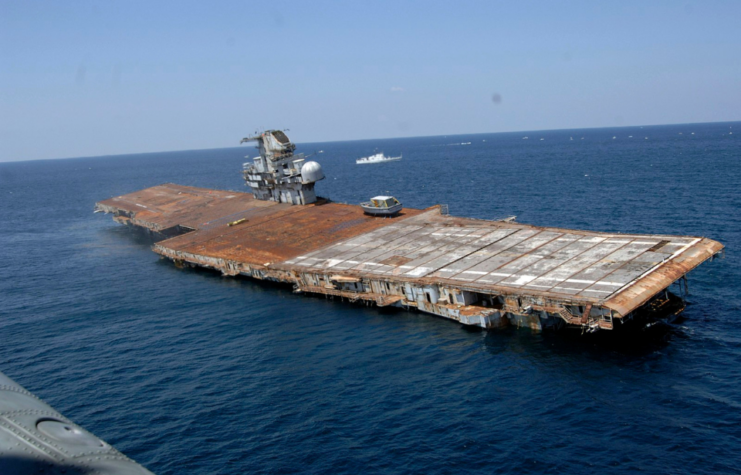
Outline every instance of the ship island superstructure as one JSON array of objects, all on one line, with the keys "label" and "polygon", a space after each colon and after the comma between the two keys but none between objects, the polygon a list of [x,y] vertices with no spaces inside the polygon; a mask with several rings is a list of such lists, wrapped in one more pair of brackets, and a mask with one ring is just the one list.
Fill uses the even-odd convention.
[{"label": "ship island superstructure", "polygon": [[257,199],[303,205],[314,203],[316,199],[314,188],[315,182],[325,178],[321,166],[315,161],[306,161],[303,154],[293,155],[296,147],[281,130],[269,130],[242,139],[240,143],[256,141],[258,145],[259,155],[253,159],[253,163],[246,162],[243,166],[243,176],[248,186],[252,188],[253,195]]},{"label": "ship island superstructure", "polygon": [[535,329],[571,327],[585,331],[610,330],[624,322],[682,312],[684,300],[670,291],[672,285],[685,279],[688,272],[724,250],[720,243],[703,237],[606,233],[534,226],[509,220],[489,221],[450,216],[442,204],[424,210],[407,208],[390,218],[365,215],[360,206],[332,202],[315,196],[314,183],[324,177],[320,165],[292,155],[295,147],[280,131],[267,131],[244,140],[256,140],[261,154],[245,167],[245,179],[253,193],[214,190],[166,184],[98,202],[95,211],[111,213],[117,222],[143,229],[160,238],[153,251],[179,265],[209,268],[230,276],[241,276],[291,284],[296,292],[323,295],[369,304],[415,309],[485,329],[515,325]]}]

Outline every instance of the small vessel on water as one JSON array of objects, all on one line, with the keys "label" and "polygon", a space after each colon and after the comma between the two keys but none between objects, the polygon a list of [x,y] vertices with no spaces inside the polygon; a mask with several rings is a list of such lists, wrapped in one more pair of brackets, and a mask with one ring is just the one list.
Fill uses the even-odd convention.
[{"label": "small vessel on water", "polygon": [[382,216],[391,216],[402,210],[402,204],[397,199],[391,196],[377,196],[372,198],[369,202],[364,202],[360,205],[366,214]]},{"label": "small vessel on water", "polygon": [[370,156],[361,158],[356,160],[356,164],[366,164],[388,162],[393,161],[397,161],[402,159],[402,153],[397,157],[387,157],[381,152]]}]

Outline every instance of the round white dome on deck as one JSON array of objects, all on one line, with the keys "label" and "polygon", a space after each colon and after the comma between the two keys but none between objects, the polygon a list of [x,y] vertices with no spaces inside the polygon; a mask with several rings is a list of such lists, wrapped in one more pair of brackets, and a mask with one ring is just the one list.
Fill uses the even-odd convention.
[{"label": "round white dome on deck", "polygon": [[305,183],[311,183],[316,182],[325,178],[321,165],[317,162],[313,161],[308,161],[301,167],[301,171],[302,181]]}]

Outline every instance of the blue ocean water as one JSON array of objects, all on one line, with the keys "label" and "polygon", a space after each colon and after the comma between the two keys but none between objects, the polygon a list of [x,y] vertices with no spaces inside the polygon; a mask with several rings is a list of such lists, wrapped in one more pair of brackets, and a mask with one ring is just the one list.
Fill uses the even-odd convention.
[{"label": "blue ocean water", "polygon": [[[727,245],[726,258],[702,266],[690,274],[690,303],[682,320],[620,339],[512,329],[492,331],[473,330],[437,317],[294,295],[289,288],[174,266],[149,250],[152,244],[92,210],[96,201],[166,182],[244,191],[240,171],[244,156],[257,153],[250,147],[0,164],[0,369],[70,418],[158,474],[311,473],[668,473],[683,474],[738,473],[741,466],[741,161],[741,122],[356,141],[298,145],[301,152],[316,152],[328,178],[317,185],[319,195],[352,204],[379,193],[390,193],[412,208],[448,203],[451,214],[480,218],[517,215],[519,222],[603,231],[703,235]],[[389,155],[404,154],[401,162],[356,167],[354,160],[377,149]]]}]

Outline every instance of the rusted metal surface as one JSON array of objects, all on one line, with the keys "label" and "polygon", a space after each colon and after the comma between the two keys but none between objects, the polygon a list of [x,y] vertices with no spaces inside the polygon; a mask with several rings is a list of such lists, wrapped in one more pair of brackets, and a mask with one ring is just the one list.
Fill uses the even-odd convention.
[{"label": "rusted metal surface", "polygon": [[176,237],[163,242],[159,246],[187,253],[202,254],[217,258],[236,261],[252,265],[265,266],[322,248],[332,243],[351,238],[418,214],[420,210],[408,210],[393,218],[378,218],[365,215],[359,206],[321,202],[303,206],[294,206],[282,203],[268,208],[251,208],[234,214],[227,219],[247,219],[237,226],[229,227],[226,219],[213,219],[195,232]]},{"label": "rusted metal surface", "polygon": [[397,295],[387,295],[378,293],[345,291],[339,290],[333,288],[302,285],[298,285],[295,292],[302,292],[320,294],[344,298],[351,302],[364,301],[371,302],[379,307],[389,306],[401,301],[404,297]]},{"label": "rusted metal surface", "polygon": [[231,191],[213,190],[170,184],[164,184],[136,192],[112,198],[96,203],[96,210],[114,214],[119,222],[142,227],[157,232],[162,232],[179,226],[191,229],[198,229],[215,219],[226,219],[233,221],[240,218],[227,219],[232,215],[246,209],[270,207],[278,203],[255,200],[251,194]]},{"label": "rusted metal surface", "polygon": [[286,265],[318,271],[344,272],[348,275],[360,274],[413,281],[422,284],[444,283],[466,289],[492,291],[502,295],[522,295],[564,301],[573,305],[604,304],[624,316],[705,260],[723,248],[719,243],[706,239],[677,236],[612,234],[538,227],[506,222],[490,222],[443,217],[426,213],[423,218],[414,218],[390,225],[336,245],[286,261]]},{"label": "rusted metal surface", "polygon": [[630,284],[620,289],[604,302],[604,306],[624,315],[647,302],[659,290],[666,288],[705,261],[722,251],[723,247],[720,243],[706,238],[698,238],[697,242],[675,255],[651,269]]},{"label": "rusted metal surface", "polygon": [[469,324],[492,328],[508,323],[539,329],[541,324],[578,326],[590,330],[613,328],[613,318],[630,317],[638,308],[658,308],[672,299],[660,296],[672,283],[723,249],[722,245],[709,239],[683,236],[615,234],[540,227],[505,221],[487,221],[447,216],[439,206],[425,210],[406,209],[396,218],[376,218],[365,215],[359,206],[322,202],[304,206],[253,200],[251,196],[240,193],[163,185],[98,203],[98,209],[113,213],[125,222],[157,231],[181,226],[195,230],[158,243],[154,251],[177,262],[217,269],[228,275],[243,275],[295,284],[296,290],[391,305],[412,307]]}]

